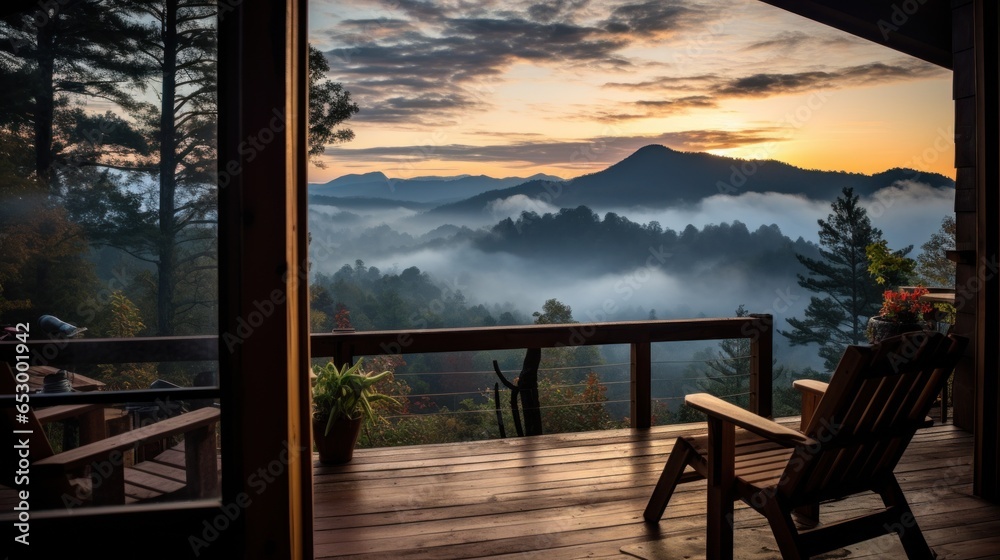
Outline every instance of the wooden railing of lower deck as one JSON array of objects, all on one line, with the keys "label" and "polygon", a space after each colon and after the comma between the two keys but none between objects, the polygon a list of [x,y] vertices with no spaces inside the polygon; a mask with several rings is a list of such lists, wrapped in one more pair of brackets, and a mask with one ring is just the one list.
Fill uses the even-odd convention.
[{"label": "wooden railing of lower deck", "polygon": [[[350,362],[361,356],[562,347],[568,346],[629,344],[631,349],[630,408],[631,426],[647,429],[651,423],[651,343],[747,338],[751,341],[750,410],[768,418],[772,415],[772,374],[773,338],[771,315],[752,315],[747,317],[601,323],[586,323],[397,331],[368,331],[311,335],[311,353],[314,358],[329,357],[339,364]],[[116,339],[79,339],[55,341],[32,341],[27,345],[33,364],[55,365],[216,360],[225,338],[222,344],[217,336]],[[218,395],[218,388],[185,388],[172,390],[113,392],[108,394],[36,395],[48,404],[90,401],[110,402],[143,399],[176,393],[183,398],[204,398]],[[17,355],[16,343],[0,342],[0,360],[13,363]],[[14,397],[0,397],[0,406],[11,406]]]}]

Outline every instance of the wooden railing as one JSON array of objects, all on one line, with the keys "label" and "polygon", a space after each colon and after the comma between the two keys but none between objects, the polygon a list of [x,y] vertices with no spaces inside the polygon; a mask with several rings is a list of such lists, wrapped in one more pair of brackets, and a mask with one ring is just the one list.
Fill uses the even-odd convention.
[{"label": "wooden railing", "polygon": [[[745,338],[750,340],[750,410],[766,417],[772,416],[772,379],[773,331],[771,315],[752,315],[745,317],[604,323],[586,323],[397,331],[376,331],[311,334],[311,353],[314,358],[329,357],[341,365],[362,356],[561,347],[573,346],[630,344],[630,414],[632,427],[650,427],[652,409],[651,386],[651,343]],[[216,336],[116,339],[76,339],[56,341],[32,341],[27,344],[32,364],[58,365],[149,362],[210,361],[218,359],[220,342]],[[61,404],[71,402],[120,402],[159,398],[166,395],[182,398],[207,398],[220,396],[218,388],[184,388],[167,390],[34,395],[35,404]],[[0,342],[0,360],[14,363],[16,355],[16,343]],[[0,406],[12,406],[14,397],[2,396]]]},{"label": "wooden railing", "polygon": [[351,362],[355,357],[368,355],[540,348],[568,346],[624,344],[631,345],[630,408],[631,426],[643,428],[650,426],[652,409],[651,386],[651,343],[748,338],[751,344],[750,409],[759,414],[770,417],[772,413],[772,370],[773,340],[772,319],[770,315],[756,315],[751,317],[603,323],[587,323],[409,331],[379,331],[312,335],[311,352],[314,357],[332,357],[336,363]]}]

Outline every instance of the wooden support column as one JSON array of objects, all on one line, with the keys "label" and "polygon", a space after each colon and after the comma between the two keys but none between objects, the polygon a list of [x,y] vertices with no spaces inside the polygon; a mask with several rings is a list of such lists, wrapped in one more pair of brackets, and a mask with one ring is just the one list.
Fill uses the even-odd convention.
[{"label": "wooden support column", "polygon": [[974,493],[989,500],[1000,501],[1000,385],[1000,277],[997,273],[996,264],[1000,250],[1000,136],[1000,40],[997,35],[1000,24],[1000,8],[994,0],[973,0],[975,90],[975,145],[977,208],[977,266],[980,272],[977,305],[976,397],[974,471]]},{"label": "wooden support column", "polygon": [[967,431],[973,431],[975,414],[975,383],[977,336],[978,260],[976,255],[978,216],[976,177],[976,87],[973,25],[974,9],[972,0],[957,0],[952,3],[953,93],[955,116],[954,135],[955,145],[956,189],[954,209],[956,218],[956,250],[949,255],[956,263],[956,315],[953,332],[970,337],[970,342],[965,355],[956,367],[952,391],[955,425]]},{"label": "wooden support column", "polygon": [[233,558],[291,559],[312,558],[312,471],[308,392],[309,354],[305,155],[306,146],[306,0],[236,3],[220,14],[219,91],[219,118],[220,388],[222,392],[223,502],[243,505],[232,529],[239,537],[226,555]]}]

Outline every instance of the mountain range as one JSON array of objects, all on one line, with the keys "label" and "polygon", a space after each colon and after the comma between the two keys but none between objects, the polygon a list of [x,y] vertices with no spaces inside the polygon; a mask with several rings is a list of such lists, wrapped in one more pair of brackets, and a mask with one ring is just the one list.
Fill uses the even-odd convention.
[{"label": "mountain range", "polygon": [[328,196],[340,198],[347,197],[379,198],[399,201],[424,203],[431,202],[441,203],[461,200],[485,192],[506,188],[534,180],[553,181],[563,181],[559,177],[541,174],[524,177],[493,178],[483,175],[464,175],[448,177],[419,177],[408,179],[390,178],[381,172],[373,172],[362,174],[351,174],[340,177],[323,184],[312,184],[309,189],[310,195]]},{"label": "mountain range", "polygon": [[847,186],[864,197],[901,181],[917,181],[935,188],[954,188],[954,180],[943,175],[903,168],[895,168],[871,175],[839,171],[810,170],[773,160],[747,160],[696,152],[681,152],[659,145],[648,145],[604,170],[565,181],[553,176],[512,177],[497,179],[484,176],[430,177],[404,180],[390,179],[380,172],[344,176],[322,185],[311,185],[310,194],[324,197],[319,203],[334,204],[347,208],[357,205],[371,206],[374,200],[420,202],[430,209],[428,215],[448,216],[483,212],[494,202],[518,196],[537,200],[558,208],[573,208],[583,205],[593,208],[661,208],[696,203],[715,194],[736,195],[748,192],[771,192],[803,196],[815,200],[833,201]]}]

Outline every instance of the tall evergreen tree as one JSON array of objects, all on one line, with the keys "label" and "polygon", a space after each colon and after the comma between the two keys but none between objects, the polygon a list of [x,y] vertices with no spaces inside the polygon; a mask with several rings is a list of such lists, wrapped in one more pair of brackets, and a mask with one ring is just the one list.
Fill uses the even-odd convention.
[{"label": "tall evergreen tree", "polygon": [[[847,345],[865,342],[865,328],[867,318],[877,314],[880,308],[883,289],[870,274],[866,247],[882,240],[882,231],[872,226],[866,210],[859,203],[859,198],[851,188],[845,188],[840,196],[832,203],[832,212],[826,220],[819,219],[820,260],[797,255],[798,260],[808,271],[808,275],[798,274],[798,284],[809,291],[823,295],[811,297],[803,319],[789,318],[790,331],[780,331],[793,345],[820,344],[819,355],[824,359],[827,370],[834,369]],[[908,248],[901,251],[904,255],[909,252]],[[895,280],[890,278],[889,283],[894,284]]]},{"label": "tall evergreen tree", "polygon": [[[695,354],[695,359],[703,360],[707,369],[703,370],[705,374],[705,381],[700,383],[703,389],[713,394],[718,395],[744,408],[749,405],[750,371],[751,340],[747,338],[737,338],[735,339],[725,339],[720,342],[717,350],[709,349]],[[746,317],[749,313],[742,303],[735,311],[735,317]]]},{"label": "tall evergreen tree", "polygon": [[[140,51],[159,84],[160,95],[156,106],[147,105],[139,112],[156,143],[157,227],[154,261],[157,269],[156,321],[158,335],[175,334],[179,304],[189,310],[214,306],[215,284],[201,272],[214,268],[216,246],[213,213],[216,206],[216,122],[217,118],[216,41],[217,5],[199,0],[152,0],[134,4],[139,16],[146,21],[147,36],[142,42]],[[178,287],[183,282],[194,284],[190,301],[178,302],[176,298]]]},{"label": "tall evergreen tree", "polygon": [[84,111],[80,106],[91,100],[109,101],[124,108],[133,104],[128,89],[141,83],[143,68],[133,56],[141,29],[128,18],[122,1],[118,0],[64,2],[4,16],[0,21],[0,122],[32,137],[35,154],[32,171],[42,186],[73,188],[61,184],[60,167],[67,166],[70,170],[96,163],[102,155],[143,152],[143,142],[127,122],[112,115],[97,116]]}]

